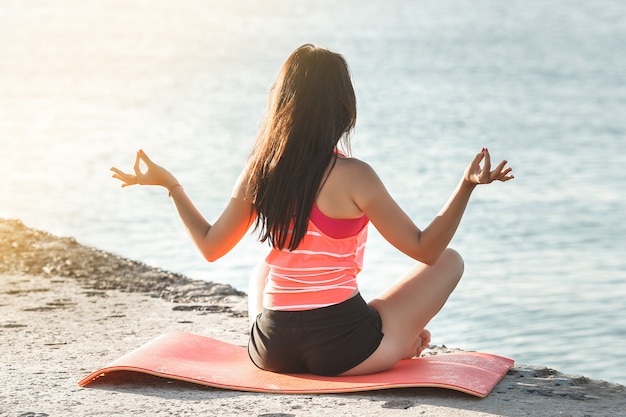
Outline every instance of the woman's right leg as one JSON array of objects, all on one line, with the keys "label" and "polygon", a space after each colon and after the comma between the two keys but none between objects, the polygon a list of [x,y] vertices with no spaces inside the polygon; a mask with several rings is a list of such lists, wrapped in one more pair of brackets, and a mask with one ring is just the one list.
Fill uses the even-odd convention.
[{"label": "woman's right leg", "polygon": [[256,317],[262,312],[263,304],[263,293],[266,281],[269,271],[268,265],[263,261],[256,265],[251,274],[249,279],[248,294],[248,311],[249,321],[251,325],[256,321]]},{"label": "woman's right leg", "polygon": [[457,252],[451,249],[446,249],[434,265],[430,266],[419,263],[414,266],[406,273],[389,289],[380,296],[368,303],[378,311],[382,319],[384,336],[377,350],[365,361],[348,371],[343,375],[355,375],[379,372],[393,367],[399,360],[414,356],[423,344],[430,342],[430,334],[425,330],[425,326],[441,309],[456,286],[462,275],[464,267],[463,260]]}]

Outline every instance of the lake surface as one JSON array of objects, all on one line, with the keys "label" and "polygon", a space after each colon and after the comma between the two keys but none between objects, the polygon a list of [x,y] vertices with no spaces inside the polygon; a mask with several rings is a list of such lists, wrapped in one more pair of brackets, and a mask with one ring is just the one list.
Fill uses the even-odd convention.
[{"label": "lake surface", "polygon": [[[79,242],[196,278],[224,282],[246,291],[248,272],[268,251],[250,236],[220,261],[206,264],[186,236],[163,189],[129,187],[122,190],[107,170],[112,166],[131,169],[135,150],[141,148],[174,172],[209,221],[219,216],[263,118],[268,91],[283,61],[301,43],[312,42],[342,53],[350,64],[357,93],[359,118],[353,140],[353,156],[366,160],[376,169],[392,194],[419,226],[425,227],[444,204],[473,155],[486,145],[495,159],[508,159],[517,179],[477,189],[452,245],[466,258],[465,277],[438,317],[430,325],[434,343],[510,356],[520,363],[551,366],[565,372],[626,383],[626,221],[626,53],[626,3],[619,1],[367,1],[159,1],[9,1],[0,3],[0,152],[0,217],[21,219],[29,226],[76,238]],[[413,263],[393,248],[372,229],[360,283],[365,298],[373,298]]]}]

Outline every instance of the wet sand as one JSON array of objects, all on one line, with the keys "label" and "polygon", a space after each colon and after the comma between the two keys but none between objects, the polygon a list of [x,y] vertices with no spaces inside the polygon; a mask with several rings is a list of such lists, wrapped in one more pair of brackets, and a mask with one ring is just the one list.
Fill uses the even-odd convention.
[{"label": "wet sand", "polygon": [[[565,374],[546,367],[516,364],[485,400],[444,389],[397,389],[360,393],[324,395],[270,395],[222,390],[131,373],[121,373],[85,388],[78,387],[77,382],[88,374],[159,335],[173,330],[196,333],[244,346],[247,341],[247,295],[227,285],[195,280],[79,244],[72,238],[58,237],[27,227],[17,220],[0,220],[0,376],[0,416],[143,415],[179,416],[192,415],[267,416],[393,416],[397,415],[464,416],[626,416],[626,386]],[[426,353],[438,353],[448,349],[434,346]]]}]

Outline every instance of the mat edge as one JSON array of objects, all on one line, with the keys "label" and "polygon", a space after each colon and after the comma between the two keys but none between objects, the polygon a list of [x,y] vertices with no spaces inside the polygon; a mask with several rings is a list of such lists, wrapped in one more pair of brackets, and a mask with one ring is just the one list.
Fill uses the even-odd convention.
[{"label": "mat edge", "polygon": [[226,390],[235,390],[245,392],[272,394],[299,395],[310,394],[332,394],[374,391],[388,389],[417,388],[438,388],[447,389],[460,392],[480,398],[486,398],[496,385],[502,380],[508,371],[504,373],[494,384],[492,390],[484,394],[480,392],[461,387],[448,384],[427,383],[421,384],[375,384],[351,388],[331,389],[314,389],[300,390],[296,389],[286,390],[273,390],[269,388],[259,389],[255,389],[248,387],[229,384],[222,384],[191,378],[183,377],[162,372],[154,371],[142,368],[126,366],[114,366],[102,368],[93,372],[78,382],[79,386],[84,388],[91,383],[100,378],[116,372],[133,372],[200,385],[215,388]]}]

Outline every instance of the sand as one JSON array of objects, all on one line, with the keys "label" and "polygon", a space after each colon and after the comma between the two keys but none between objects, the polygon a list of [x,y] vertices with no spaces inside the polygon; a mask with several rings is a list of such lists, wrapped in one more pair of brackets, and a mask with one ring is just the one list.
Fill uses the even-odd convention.
[{"label": "sand", "polygon": [[[159,335],[172,331],[193,332],[244,346],[247,341],[247,295],[227,285],[195,280],[81,245],[71,238],[62,238],[28,228],[18,221],[0,219],[0,378],[0,416],[117,416],[140,415],[177,416],[200,415],[239,416],[421,416],[626,416],[626,386],[565,374],[546,367],[516,364],[485,400],[445,389],[397,389],[360,393],[324,395],[270,395],[222,390],[125,372],[84,389],[76,383],[88,374]],[[429,353],[445,351],[443,347],[432,346]]]}]

